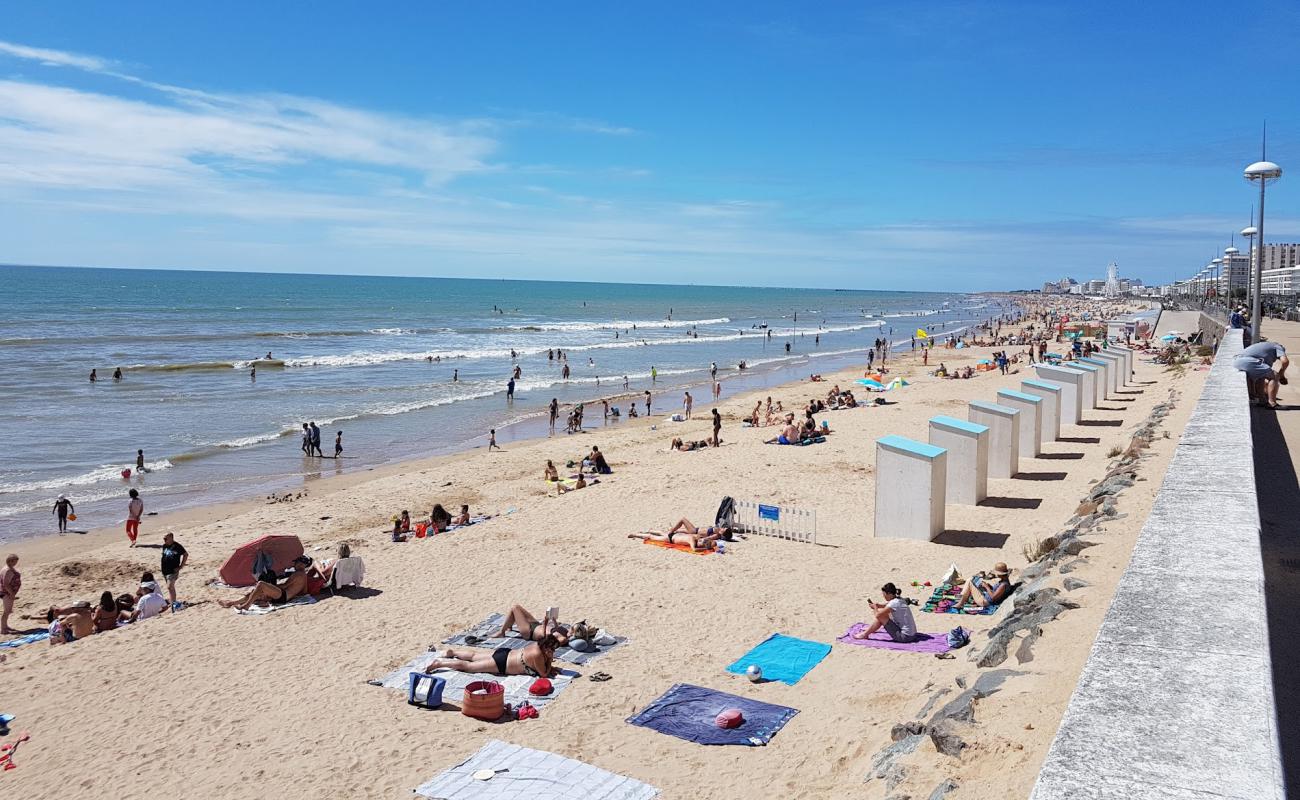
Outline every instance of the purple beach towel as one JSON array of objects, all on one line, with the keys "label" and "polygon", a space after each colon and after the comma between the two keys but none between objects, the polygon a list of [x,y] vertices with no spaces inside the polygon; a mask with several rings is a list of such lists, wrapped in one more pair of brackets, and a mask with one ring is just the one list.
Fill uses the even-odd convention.
[{"label": "purple beach towel", "polygon": [[842,636],[836,639],[837,642],[854,646],[931,654],[947,653],[950,649],[946,634],[934,634],[918,633],[918,641],[911,643],[896,643],[882,630],[878,630],[866,639],[854,639],[853,634],[868,628],[867,623],[857,622]]}]

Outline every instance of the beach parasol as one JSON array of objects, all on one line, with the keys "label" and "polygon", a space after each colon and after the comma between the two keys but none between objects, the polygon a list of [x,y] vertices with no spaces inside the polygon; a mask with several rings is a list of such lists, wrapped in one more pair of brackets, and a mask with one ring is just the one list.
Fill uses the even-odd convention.
[{"label": "beach parasol", "polygon": [[858,379],[858,383],[869,388],[877,390],[884,390],[885,386],[881,382],[868,378],[864,378],[862,379]]}]

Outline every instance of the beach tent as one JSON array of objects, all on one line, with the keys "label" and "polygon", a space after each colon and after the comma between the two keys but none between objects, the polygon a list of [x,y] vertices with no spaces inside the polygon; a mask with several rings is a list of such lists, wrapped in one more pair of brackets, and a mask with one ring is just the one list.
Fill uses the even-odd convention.
[{"label": "beach tent", "polygon": [[910,385],[910,383],[902,378],[894,378],[885,389],[891,390],[904,387]]},{"label": "beach tent", "polygon": [[238,547],[222,566],[219,571],[219,576],[222,581],[230,586],[241,587],[253,586],[256,582],[254,571],[254,564],[260,553],[265,553],[270,560],[273,569],[278,572],[283,572],[291,566],[294,558],[304,554],[302,543],[296,535],[270,535],[247,543]]},{"label": "beach tent", "polygon": [[885,386],[881,382],[868,378],[864,378],[862,379],[858,379],[858,383],[869,388],[877,390],[884,390]]}]

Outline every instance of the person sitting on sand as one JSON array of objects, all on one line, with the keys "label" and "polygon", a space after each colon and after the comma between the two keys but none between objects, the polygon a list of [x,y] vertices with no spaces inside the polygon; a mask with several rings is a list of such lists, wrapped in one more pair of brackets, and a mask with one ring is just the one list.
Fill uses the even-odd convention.
[{"label": "person sitting on sand", "polygon": [[553,668],[554,655],[560,641],[552,633],[519,649],[502,647],[490,652],[484,650],[448,648],[440,651],[441,655],[430,661],[424,671],[431,672],[437,669],[448,669],[470,673],[490,673],[503,677],[513,675],[528,675],[534,677],[552,677],[558,672]]},{"label": "person sitting on sand", "polygon": [[224,600],[219,602],[222,607],[246,610],[255,605],[282,605],[307,593],[308,584],[312,576],[320,577],[320,573],[312,566],[312,559],[305,555],[293,559],[294,570],[283,584],[277,583],[274,573],[266,573],[244,597],[234,601]]},{"label": "person sitting on sand", "polygon": [[557,469],[553,463],[553,461],[548,459],[544,471],[544,479],[549,482],[559,481]]},{"label": "person sitting on sand", "polygon": [[89,601],[78,601],[71,606],[63,608],[52,607],[47,611],[46,618],[51,624],[51,644],[62,644],[85,638],[93,634],[95,629],[92,619],[92,608]]},{"label": "person sitting on sand", "polygon": [[151,579],[141,583],[136,593],[137,597],[135,607],[129,617],[127,622],[151,618],[160,614],[169,607],[168,601],[162,596],[157,583]]},{"label": "person sitting on sand", "polygon": [[710,550],[715,548],[717,539],[731,540],[731,528],[724,526],[712,526],[705,528],[698,527],[683,517],[664,534],[649,532],[638,534],[629,534],[629,538],[665,542],[669,544],[687,544],[694,550]]},{"label": "person sitting on sand", "polygon": [[116,601],[110,591],[103,591],[99,603],[92,612],[91,621],[95,632],[99,633],[115,629],[118,625],[121,617]]},{"label": "person sitting on sand", "polygon": [[874,612],[875,618],[870,626],[853,634],[855,639],[866,639],[882,627],[894,642],[909,643],[917,640],[916,626],[907,601],[900,596],[900,592],[891,581],[880,588],[887,602],[879,604],[869,600],[868,604]]},{"label": "person sitting on sand", "polygon": [[391,538],[391,542],[406,542],[408,539],[408,535],[403,529],[401,516],[394,517]]},{"label": "person sitting on sand", "polygon": [[459,515],[451,520],[451,524],[455,526],[462,526],[471,524],[469,507],[468,504],[462,504]]},{"label": "person sitting on sand", "polygon": [[591,464],[593,471],[599,474],[611,474],[612,470],[609,466],[605,458],[604,454],[600,452],[598,446],[593,446],[592,450],[587,459]]},{"label": "person sitting on sand", "polygon": [[402,533],[409,533],[411,529],[411,521],[409,511],[404,509],[401,512],[399,520]]},{"label": "person sitting on sand", "polygon": [[979,573],[969,580],[955,608],[959,610],[964,608],[966,604],[972,602],[981,607],[987,607],[998,604],[1005,600],[1011,589],[1010,572],[1005,562],[998,562],[994,566],[991,574]]},{"label": "person sitting on sand", "polygon": [[574,486],[570,487],[562,483],[557,484],[557,493],[562,494],[568,492],[586,488],[588,484],[585,480],[585,476],[580,472],[578,473]]},{"label": "person sitting on sand", "polygon": [[448,530],[452,522],[452,518],[449,512],[440,504],[435,504],[432,509],[431,514],[431,524],[433,533],[439,533]]},{"label": "person sitting on sand", "polygon": [[519,604],[515,604],[506,612],[498,638],[505,638],[513,628],[520,637],[532,641],[541,641],[549,635],[554,637],[560,646],[565,646],[572,637],[589,641],[594,638],[597,630],[595,626],[587,625],[585,621],[573,625],[571,629],[548,618],[538,618]]}]

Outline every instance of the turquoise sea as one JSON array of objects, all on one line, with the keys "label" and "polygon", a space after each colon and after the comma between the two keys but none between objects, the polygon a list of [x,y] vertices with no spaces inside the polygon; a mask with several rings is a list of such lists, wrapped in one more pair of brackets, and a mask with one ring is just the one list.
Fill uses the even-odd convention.
[{"label": "turquoise sea", "polygon": [[[109,269],[0,266],[0,440],[0,535],[9,538],[54,530],[51,503],[62,492],[76,504],[79,529],[116,524],[124,517],[128,488],[139,488],[152,512],[300,487],[306,479],[484,444],[488,428],[497,427],[499,441],[538,433],[536,422],[553,396],[566,404],[624,394],[654,390],[656,411],[678,408],[683,388],[707,383],[714,361],[726,393],[791,379],[859,360],[878,336],[904,345],[918,325],[949,332],[1004,312],[991,299],[958,294]],[[335,431],[343,431],[344,459],[304,458],[297,433],[308,420],[321,426],[323,450],[332,455]],[[137,449],[143,449],[149,472],[124,478],[121,470],[134,467]],[[512,403],[505,394],[515,366],[521,371]],[[567,355],[568,380],[553,352],[558,348]]]}]

